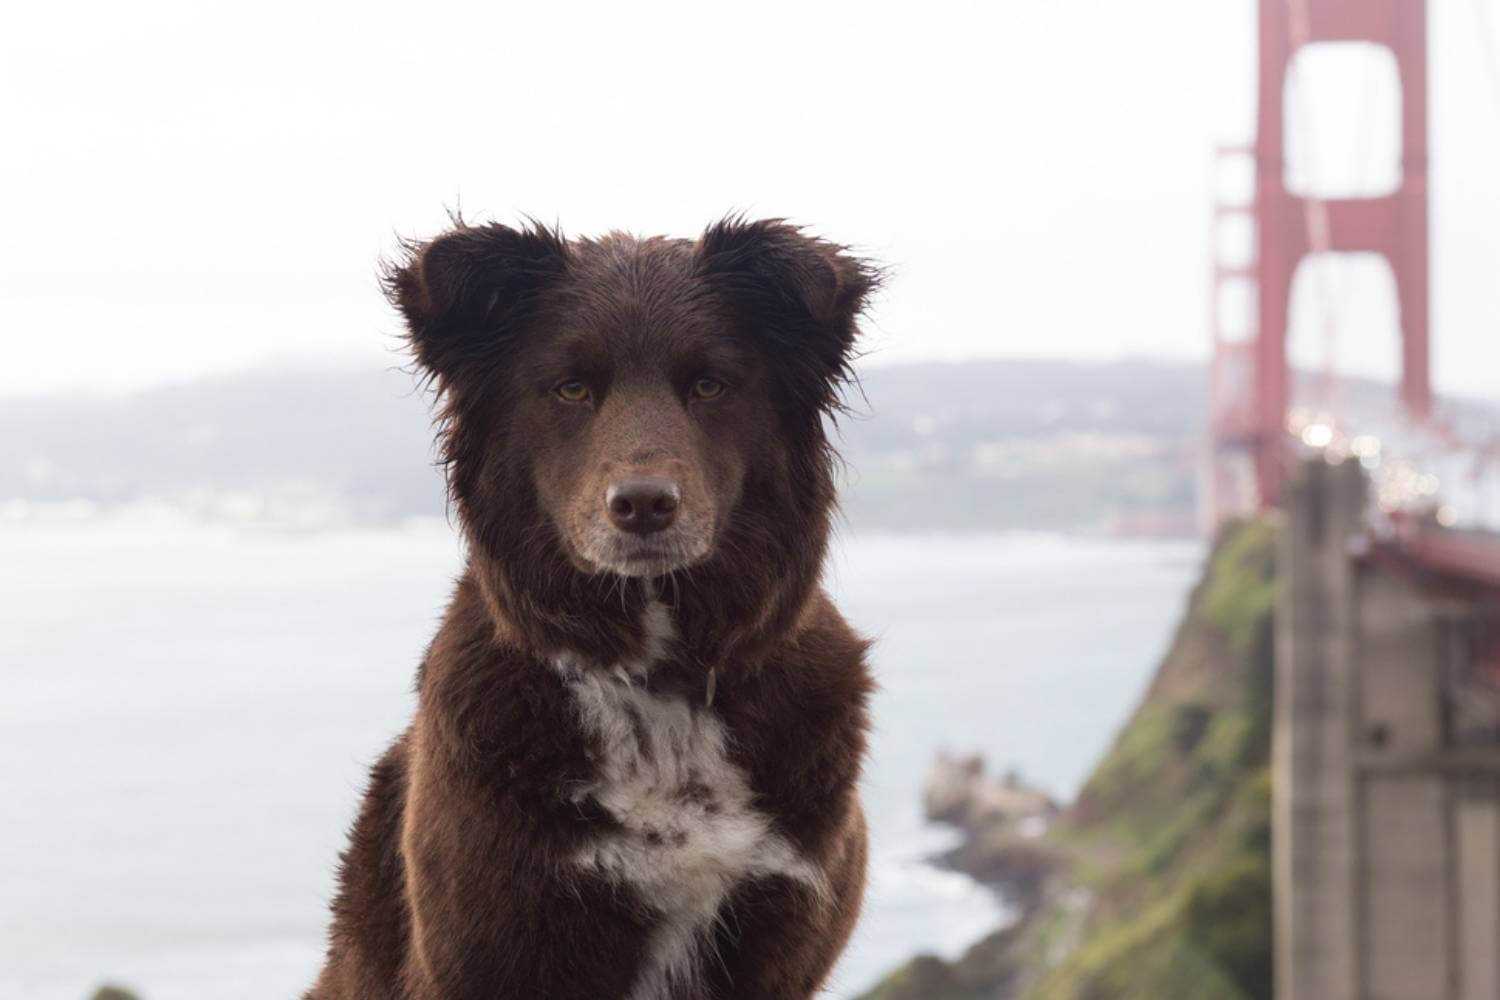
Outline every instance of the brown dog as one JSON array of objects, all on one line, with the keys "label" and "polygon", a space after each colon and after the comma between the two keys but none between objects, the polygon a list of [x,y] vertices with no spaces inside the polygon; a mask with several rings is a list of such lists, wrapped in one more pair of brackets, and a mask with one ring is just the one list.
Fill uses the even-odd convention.
[{"label": "brown dog", "polygon": [[452,498],[468,542],[469,562],[419,672],[415,720],[377,765],[343,862],[326,963],[309,1000],[805,998],[818,989],[854,927],[862,896],[867,838],[855,787],[864,751],[869,680],[861,641],[819,587],[835,495],[825,417],[837,407],[872,270],[845,252],[781,222],[729,219],[692,241],[618,236],[568,242],[541,227],[460,226],[408,252],[387,277],[417,360],[439,389],[442,442]]}]

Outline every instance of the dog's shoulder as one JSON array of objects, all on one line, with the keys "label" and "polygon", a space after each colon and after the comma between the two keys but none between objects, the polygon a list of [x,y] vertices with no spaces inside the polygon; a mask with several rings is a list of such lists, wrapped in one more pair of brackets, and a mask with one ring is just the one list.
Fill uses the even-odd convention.
[{"label": "dog's shoulder", "polygon": [[764,662],[730,682],[734,700],[762,728],[801,728],[816,722],[816,734],[837,738],[847,729],[863,731],[874,683],[867,657],[871,643],[849,624],[824,592],[816,592],[799,620],[797,629],[769,650]]},{"label": "dog's shoulder", "polygon": [[772,650],[765,663],[726,684],[720,710],[732,735],[735,755],[749,773],[761,802],[776,816],[778,825],[802,851],[818,856],[831,847],[853,807],[869,726],[869,701],[875,686],[865,657],[870,644],[847,623],[826,596],[819,594],[803,619],[799,631]]},{"label": "dog's shoulder", "polygon": [[485,612],[482,596],[471,577],[460,580],[443,622],[424,659],[419,678],[417,726],[423,731],[426,753],[444,748],[456,773],[510,798],[527,800],[528,807],[554,807],[558,802],[557,787],[586,778],[590,769],[588,737],[576,723],[576,705],[563,680],[549,665],[496,631],[494,620]]}]

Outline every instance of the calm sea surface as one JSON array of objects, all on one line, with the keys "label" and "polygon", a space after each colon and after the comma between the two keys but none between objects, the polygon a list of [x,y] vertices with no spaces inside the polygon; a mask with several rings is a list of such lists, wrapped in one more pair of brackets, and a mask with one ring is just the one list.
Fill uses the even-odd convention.
[{"label": "calm sea surface", "polygon": [[[410,715],[412,671],[438,620],[462,554],[446,526],[299,536],[228,528],[80,523],[0,527],[0,998],[79,1000],[105,978],[129,985],[147,1000],[290,999],[309,984],[319,963],[333,867],[369,765]],[[960,876],[935,871],[921,860],[950,841],[919,818],[919,784],[936,749],[978,750],[1066,797],[1074,791],[1135,701],[1166,644],[1203,550],[1197,544],[1105,541],[1011,535],[922,538],[845,537],[828,580],[849,618],[878,640],[876,724],[865,792],[873,833],[871,882],[861,926],[835,977],[831,995],[849,996],[919,949],[954,956],[1003,917],[990,896]]]}]

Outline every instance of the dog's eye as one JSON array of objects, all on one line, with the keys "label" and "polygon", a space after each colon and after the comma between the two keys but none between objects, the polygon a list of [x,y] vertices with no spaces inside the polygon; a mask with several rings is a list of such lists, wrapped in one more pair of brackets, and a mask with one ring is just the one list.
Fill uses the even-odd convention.
[{"label": "dog's eye", "polygon": [[697,379],[692,388],[693,397],[700,400],[708,400],[713,399],[721,395],[725,388],[724,384],[716,379],[707,377]]},{"label": "dog's eye", "polygon": [[565,401],[574,403],[585,402],[590,398],[590,391],[587,385],[580,380],[572,379],[560,383],[554,390],[557,396]]}]

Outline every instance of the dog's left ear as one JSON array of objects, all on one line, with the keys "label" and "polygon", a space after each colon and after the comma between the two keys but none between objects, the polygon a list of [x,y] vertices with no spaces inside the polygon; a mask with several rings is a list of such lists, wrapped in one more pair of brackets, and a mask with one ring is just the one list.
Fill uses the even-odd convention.
[{"label": "dog's left ear", "polygon": [[849,378],[853,346],[858,335],[857,320],[870,292],[878,285],[879,275],[873,266],[841,246],[816,238],[781,219],[750,221],[732,216],[710,226],[697,243],[696,272],[720,291],[784,365],[778,367],[801,380],[797,395],[823,408],[837,406],[837,384]]}]

